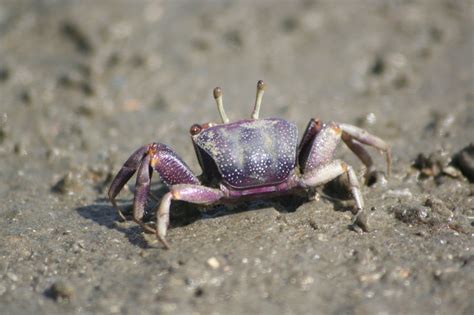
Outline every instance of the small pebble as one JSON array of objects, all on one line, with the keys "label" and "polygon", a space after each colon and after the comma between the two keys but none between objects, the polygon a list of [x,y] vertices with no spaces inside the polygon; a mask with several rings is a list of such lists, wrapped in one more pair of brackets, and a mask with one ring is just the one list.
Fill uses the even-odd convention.
[{"label": "small pebble", "polygon": [[384,199],[388,197],[397,197],[395,198],[402,197],[410,198],[413,196],[411,192],[408,188],[404,188],[406,189],[401,189],[389,190],[385,193],[383,194],[382,198]]},{"label": "small pebble", "polygon": [[13,151],[16,155],[24,156],[28,155],[28,153],[26,149],[26,147],[22,142],[18,142],[14,144]]},{"label": "small pebble", "polygon": [[74,253],[78,253],[84,250],[85,248],[85,242],[82,240],[77,240],[72,246],[72,250]]},{"label": "small pebble", "polygon": [[0,66],[0,82],[2,82],[7,81],[10,77],[10,70],[5,66]]},{"label": "small pebble", "polygon": [[82,185],[81,181],[78,175],[71,172],[68,172],[67,174],[60,179],[57,183],[53,185],[52,190],[54,192],[61,194],[73,195],[73,194],[81,189]]},{"label": "small pebble", "polygon": [[394,213],[396,219],[407,224],[425,223],[429,215],[431,209],[427,207],[423,206],[400,205],[395,209]]},{"label": "small pebble", "polygon": [[371,284],[375,283],[381,279],[385,273],[383,272],[374,272],[372,273],[366,274],[359,276],[359,279],[362,283],[367,284]]},{"label": "small pebble", "polygon": [[207,260],[207,264],[213,269],[218,269],[220,266],[220,264],[216,257],[212,257]]},{"label": "small pebble", "polygon": [[430,207],[432,211],[437,214],[440,215],[445,218],[450,218],[453,216],[453,212],[449,209],[448,208],[442,200],[432,196],[428,198],[427,198],[424,204],[424,206]]},{"label": "small pebble", "polygon": [[50,294],[53,299],[57,301],[67,301],[71,299],[74,295],[74,290],[70,284],[66,282],[61,281],[57,281],[51,286],[50,290]]},{"label": "small pebble", "polygon": [[413,163],[412,166],[420,171],[420,178],[424,178],[435,177],[439,175],[442,171],[443,167],[450,162],[439,152],[435,152],[428,155],[421,153],[419,154]]},{"label": "small pebble", "polygon": [[75,45],[76,49],[80,52],[86,55],[93,53],[94,48],[90,39],[83,31],[79,26],[79,25],[71,21],[65,21],[61,26],[61,31],[65,38]]},{"label": "small pebble", "polygon": [[313,277],[309,276],[305,276],[301,281],[301,289],[305,291],[309,290],[312,285],[314,282],[315,281]]},{"label": "small pebble", "polygon": [[451,177],[455,178],[459,178],[461,176],[461,172],[453,166],[449,165],[442,169],[443,173]]},{"label": "small pebble", "polygon": [[457,153],[454,157],[454,164],[459,168],[462,173],[470,182],[474,182],[474,144],[470,144]]},{"label": "small pebble", "polygon": [[318,230],[319,228],[318,224],[317,224],[316,220],[312,219],[310,219],[308,223],[309,223],[310,227],[315,230]]},{"label": "small pebble", "polygon": [[14,282],[17,282],[18,280],[18,276],[15,274],[11,272],[7,272],[7,274],[6,274],[9,279]]},{"label": "small pebble", "polygon": [[323,242],[328,241],[328,238],[326,234],[322,233],[318,233],[317,236],[318,241],[322,241]]}]

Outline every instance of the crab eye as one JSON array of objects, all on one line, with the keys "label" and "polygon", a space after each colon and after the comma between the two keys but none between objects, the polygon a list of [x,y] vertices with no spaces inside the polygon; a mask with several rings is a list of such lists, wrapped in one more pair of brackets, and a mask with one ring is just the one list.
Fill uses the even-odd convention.
[{"label": "crab eye", "polygon": [[190,131],[191,135],[193,135],[193,136],[201,132],[202,131],[202,127],[198,124],[195,124],[191,126]]}]

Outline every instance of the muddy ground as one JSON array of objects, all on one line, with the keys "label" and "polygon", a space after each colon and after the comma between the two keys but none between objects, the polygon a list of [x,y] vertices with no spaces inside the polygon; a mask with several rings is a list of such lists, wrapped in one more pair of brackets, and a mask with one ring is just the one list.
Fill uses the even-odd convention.
[{"label": "muddy ground", "polygon": [[[463,314],[474,314],[474,187],[472,181],[474,150],[460,151],[474,141],[474,29],[472,1],[258,1],[115,1],[3,0],[0,7],[0,314]],[[219,120],[211,92],[216,85],[222,86],[227,113],[233,120],[250,116],[258,78],[268,82],[262,109],[262,116],[287,118],[303,129],[310,117],[356,124],[385,139],[393,146],[393,175],[363,188],[371,231],[364,234],[351,229],[350,203],[341,185],[329,184],[313,202],[304,197],[285,197],[203,209],[192,205],[174,204],[168,238],[172,248],[167,251],[132,222],[121,222],[105,197],[111,178],[131,152],[142,144],[157,141],[171,145],[196,172],[200,172],[187,131],[193,123]],[[342,144],[337,155],[353,165],[362,179],[364,168]],[[129,212],[134,181],[118,199]],[[379,170],[385,170],[383,157],[371,149]],[[164,191],[155,175],[154,193],[161,196]]]}]

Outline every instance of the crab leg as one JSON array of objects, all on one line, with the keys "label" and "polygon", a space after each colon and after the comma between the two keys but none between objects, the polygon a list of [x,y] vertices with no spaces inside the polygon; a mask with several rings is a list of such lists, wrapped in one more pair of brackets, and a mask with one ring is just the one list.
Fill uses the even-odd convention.
[{"label": "crab leg", "polygon": [[353,223],[359,225],[366,233],[368,230],[367,220],[363,212],[364,203],[360,188],[359,182],[353,169],[351,166],[340,160],[336,160],[327,164],[318,166],[318,167],[303,175],[300,182],[306,187],[315,187],[326,183],[345,173],[347,174],[351,192],[356,204],[356,211]]},{"label": "crab leg", "polygon": [[[391,171],[391,149],[389,145],[384,141],[378,137],[358,127],[352,125],[346,124],[339,124],[339,125],[343,132],[343,139],[346,144],[349,143],[345,139],[353,138],[359,142],[373,147],[385,153],[386,157],[387,169],[387,175],[390,175]],[[364,149],[356,148],[356,151],[354,151],[352,146],[348,144],[349,148],[361,159],[363,163],[367,166],[366,162],[369,162],[365,156],[368,156]]]},{"label": "crab leg", "polygon": [[116,203],[115,199],[124,186],[133,175],[142,162],[142,161],[148,150],[148,145],[139,148],[129,157],[115,177],[112,182],[109,189],[108,194],[109,199],[115,209],[117,209],[118,213],[122,220],[126,220],[122,212]]},{"label": "crab leg", "polygon": [[375,169],[374,165],[373,160],[367,151],[362,145],[362,144],[344,132],[342,135],[342,139],[344,142],[348,147],[359,159],[366,167],[365,177],[366,183],[369,181],[369,177],[374,173]]},{"label": "crab leg", "polygon": [[144,229],[149,232],[154,232],[153,229],[144,224],[142,220],[145,212],[145,208],[148,196],[150,192],[150,185],[152,174],[152,169],[149,164],[150,164],[151,157],[148,153],[143,160],[138,170],[136,181],[135,192],[133,206],[133,217],[134,221],[140,225]]},{"label": "crab leg", "polygon": [[361,161],[366,167],[368,172],[369,171],[373,171],[374,170],[374,166],[373,161],[371,157],[367,151],[361,144],[360,142],[359,142],[349,135],[345,133],[342,134],[342,139],[344,142],[350,149]]},{"label": "crab leg", "polygon": [[[361,227],[364,231],[368,230],[366,218],[363,212],[364,203],[360,189],[360,186],[355,173],[351,166],[340,160],[332,161],[334,152],[344,133],[342,127],[333,122],[321,125],[318,120],[311,121],[303,138],[304,142],[300,147],[300,152],[299,159],[303,174],[301,177],[301,182],[304,187],[315,187],[326,183],[347,172],[351,192],[356,204],[355,215],[353,223]],[[370,167],[373,163],[369,155],[359,143],[351,142],[352,147],[349,146],[364,163]],[[314,138],[309,140],[310,134],[314,134]]]},{"label": "crab leg", "polygon": [[180,200],[198,204],[210,204],[215,202],[224,197],[224,193],[221,190],[198,185],[186,184],[180,184],[171,186],[170,191],[164,195],[159,206],[155,209],[156,213],[156,235],[165,248],[170,248],[165,238],[168,226],[169,226],[169,216],[171,200]]},{"label": "crab leg", "polygon": [[347,164],[341,160],[336,160],[329,163],[318,167],[303,175],[302,178],[302,182],[305,186],[314,187],[325,184],[339,176],[345,173],[347,173],[350,186],[352,194],[356,203],[357,210],[363,209],[364,205],[363,199],[360,190],[360,186],[354,171],[353,171],[352,167]]}]

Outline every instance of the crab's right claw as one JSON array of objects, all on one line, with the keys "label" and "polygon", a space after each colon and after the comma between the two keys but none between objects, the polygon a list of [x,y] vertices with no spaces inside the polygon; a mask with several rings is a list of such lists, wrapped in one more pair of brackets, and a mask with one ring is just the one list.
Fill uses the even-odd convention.
[{"label": "crab's right claw", "polygon": [[148,150],[148,145],[141,147],[134,152],[127,160],[112,181],[108,192],[108,196],[110,201],[115,209],[117,210],[120,217],[123,221],[127,221],[121,210],[116,203],[115,199],[125,185],[134,174],[137,170],[141,164]]}]

